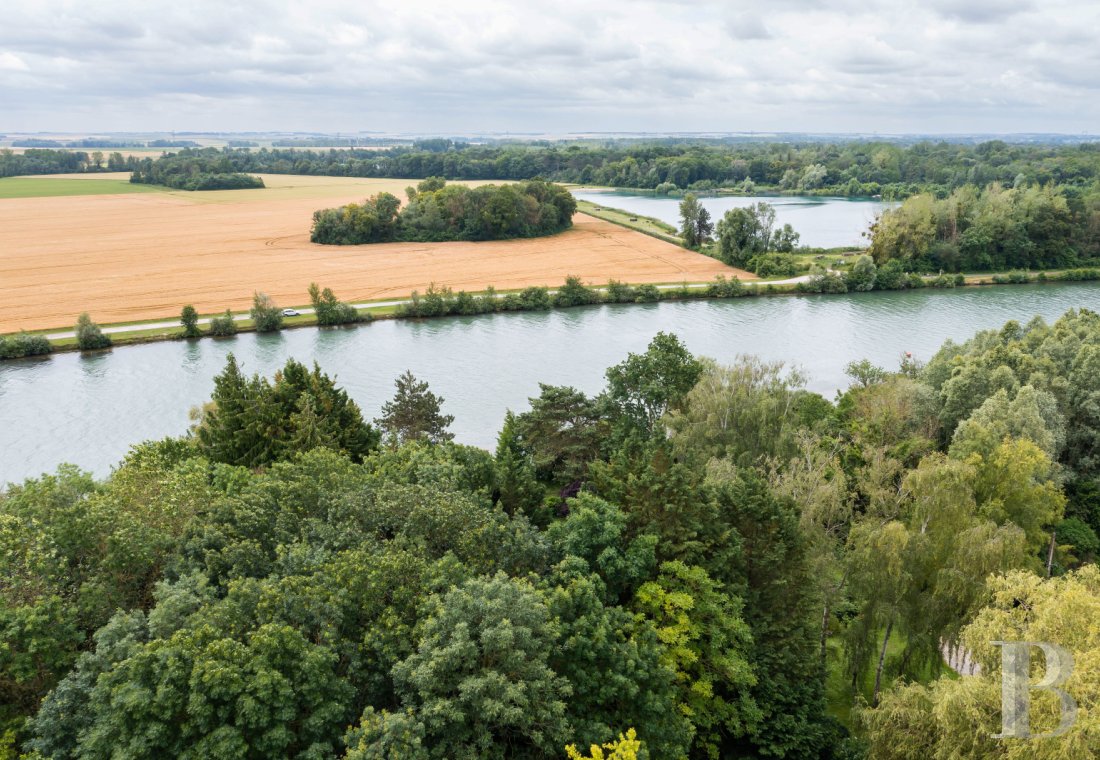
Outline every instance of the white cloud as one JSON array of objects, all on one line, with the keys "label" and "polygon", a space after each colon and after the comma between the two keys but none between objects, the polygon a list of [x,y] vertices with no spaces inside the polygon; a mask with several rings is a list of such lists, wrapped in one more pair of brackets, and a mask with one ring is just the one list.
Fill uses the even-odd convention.
[{"label": "white cloud", "polygon": [[151,4],[128,0],[75,4],[62,0],[41,0],[8,8],[0,35],[0,130],[367,130],[436,132],[609,130],[906,131],[1094,131],[1100,112],[1095,96],[1100,71],[1095,41],[1085,30],[1100,28],[1100,6],[1090,0],[934,0],[919,6],[905,0],[761,0],[737,3],[642,0],[564,0],[540,7],[523,0],[434,1],[316,0],[308,4],[254,0]]}]

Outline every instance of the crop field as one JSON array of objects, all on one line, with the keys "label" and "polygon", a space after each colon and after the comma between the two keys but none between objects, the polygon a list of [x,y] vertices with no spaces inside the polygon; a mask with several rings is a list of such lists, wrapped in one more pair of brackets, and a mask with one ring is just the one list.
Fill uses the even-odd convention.
[{"label": "crop field", "polygon": [[157,192],[161,189],[152,186],[131,184],[126,173],[125,179],[118,179],[114,173],[107,175],[75,175],[60,177],[10,177],[0,178],[0,199],[70,196],[142,193]]},{"label": "crop field", "polygon": [[[164,191],[119,195],[87,194],[79,196],[0,199],[0,331],[71,327],[78,312],[87,311],[101,323],[172,317],[189,302],[201,313],[248,309],[254,289],[269,293],[282,306],[307,303],[306,289],[312,280],[333,289],[342,300],[356,301],[407,296],[414,289],[424,290],[430,283],[474,291],[492,285],[500,289],[559,284],[569,274],[598,285],[612,278],[633,283],[712,280],[715,275],[751,277],[713,259],[602,220],[579,214],[572,229],[555,236],[512,241],[380,244],[348,247],[320,246],[308,242],[313,210],[360,200],[383,190],[402,196],[408,180],[264,175],[266,189],[205,192]],[[94,184],[98,180],[76,176],[44,180]]]}]

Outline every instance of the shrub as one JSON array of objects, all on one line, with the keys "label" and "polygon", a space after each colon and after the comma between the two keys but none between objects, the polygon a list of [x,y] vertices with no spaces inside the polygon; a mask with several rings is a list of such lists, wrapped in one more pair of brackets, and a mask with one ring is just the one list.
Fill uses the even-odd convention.
[{"label": "shrub", "polygon": [[923,277],[916,273],[908,273],[908,287],[915,289],[923,288],[927,286],[927,284]]},{"label": "shrub", "polygon": [[52,351],[52,346],[47,338],[41,335],[34,335],[24,332],[8,337],[0,337],[0,359],[20,358],[24,357],[48,354]]},{"label": "shrub", "polygon": [[871,291],[874,287],[877,277],[877,269],[872,258],[867,255],[861,255],[856,261],[845,277],[846,286],[848,290],[860,292]]},{"label": "shrub", "polygon": [[637,287],[635,298],[636,303],[656,302],[661,300],[662,296],[662,292],[656,285],[650,284],[645,284]]},{"label": "shrub", "polygon": [[601,302],[601,295],[598,291],[583,284],[579,277],[573,276],[568,276],[563,285],[559,287],[554,296],[553,302],[555,307],[569,307],[592,304]]},{"label": "shrub", "polygon": [[708,298],[729,298],[738,297],[743,294],[743,283],[739,280],[735,278],[728,279],[722,275],[717,275],[714,282],[709,284],[705,292]]},{"label": "shrub", "polygon": [[210,333],[215,336],[220,337],[232,336],[238,333],[238,327],[230,310],[226,309],[225,313],[220,316],[212,318],[210,325]]},{"label": "shrub", "polygon": [[808,293],[828,293],[833,294],[846,293],[848,289],[844,277],[825,270],[817,270],[807,281],[798,283],[798,291]]},{"label": "shrub", "polygon": [[101,331],[98,325],[91,320],[86,311],[79,316],[75,329],[77,344],[81,350],[93,350],[106,348],[112,345],[111,339]]},{"label": "shrub", "polygon": [[637,295],[636,289],[631,286],[612,279],[608,283],[605,293],[606,301],[610,303],[628,303],[635,302]]},{"label": "shrub", "polygon": [[283,313],[268,295],[258,291],[254,293],[253,305],[250,314],[257,332],[271,332],[281,330],[283,326]]},{"label": "shrub", "polygon": [[762,278],[779,276],[786,277],[794,276],[798,271],[798,262],[795,256],[789,253],[765,253],[754,256],[750,259],[747,265],[749,269]]},{"label": "shrub", "polygon": [[931,281],[931,287],[936,288],[955,288],[955,277],[942,273]]},{"label": "shrub", "polygon": [[496,295],[495,287],[487,286],[483,294],[478,299],[478,304],[479,312],[484,313],[492,313],[500,310],[500,302]]},{"label": "shrub", "polygon": [[551,308],[552,304],[548,289],[547,287],[532,286],[525,289],[517,295],[521,310],[547,310]]},{"label": "shrub", "polygon": [[896,259],[891,259],[877,269],[874,287],[880,290],[900,290],[910,286],[909,278],[906,274],[900,261]]}]

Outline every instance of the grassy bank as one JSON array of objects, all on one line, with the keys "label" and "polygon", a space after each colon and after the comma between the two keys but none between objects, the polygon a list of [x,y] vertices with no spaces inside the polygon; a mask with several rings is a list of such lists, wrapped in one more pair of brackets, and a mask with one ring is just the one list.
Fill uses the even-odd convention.
[{"label": "grassy bank", "polygon": [[651,236],[673,244],[683,246],[683,241],[679,236],[676,228],[661,220],[652,217],[642,216],[623,210],[596,204],[589,201],[577,200],[577,210],[589,215]]},{"label": "grassy bank", "polygon": [[[423,295],[414,291],[409,298],[400,302],[363,303],[354,305],[359,319],[343,328],[380,319],[416,319],[520,311],[540,311],[586,305],[698,300],[817,293],[804,283],[746,282],[718,277],[715,281],[632,285],[615,282],[602,286],[587,286],[572,278],[556,290],[545,287],[530,287],[522,290],[467,292],[454,293],[448,288],[429,288]],[[922,287],[952,289],[956,287],[1077,282],[1100,280],[1100,269],[1050,272],[966,275],[960,285],[952,278],[924,277]],[[182,326],[156,325],[147,320],[142,322],[118,323],[101,326],[113,329],[123,327],[132,328],[109,334],[114,346],[184,339]],[[310,312],[284,318],[283,329],[318,326],[317,317]],[[52,352],[79,351],[75,337],[49,339]],[[255,328],[250,318],[241,318],[235,322],[238,332],[253,332]],[[58,330],[37,330],[26,334],[46,337]],[[14,334],[0,335],[0,340],[12,338]],[[219,317],[223,314],[207,314],[203,318]],[[201,337],[213,337],[206,328]]]}]

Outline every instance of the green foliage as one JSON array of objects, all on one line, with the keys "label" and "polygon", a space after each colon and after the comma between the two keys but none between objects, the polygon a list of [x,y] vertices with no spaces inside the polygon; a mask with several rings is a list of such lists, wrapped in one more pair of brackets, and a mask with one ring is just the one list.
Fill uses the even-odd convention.
[{"label": "green foliage", "polygon": [[437,443],[453,440],[454,435],[446,430],[455,418],[451,415],[444,415],[441,411],[443,398],[431,392],[427,382],[419,381],[418,382],[409,369],[395,380],[396,392],[394,398],[382,405],[382,416],[375,421],[393,446],[416,440]]},{"label": "green foliage", "polygon": [[46,337],[41,335],[33,335],[25,332],[21,332],[14,335],[0,338],[0,359],[19,358],[49,354],[52,350],[52,345]]},{"label": "green foliage", "polygon": [[284,317],[282,311],[267,294],[258,291],[254,293],[252,309],[250,311],[250,316],[257,332],[274,332],[282,329]]},{"label": "green foliage", "polygon": [[777,277],[793,277],[799,272],[798,260],[791,253],[765,253],[755,255],[745,263],[745,267],[762,278]]},{"label": "green foliage", "polygon": [[631,354],[622,362],[607,370],[607,397],[619,419],[619,424],[633,430],[650,433],[662,417],[673,408],[677,408],[696,383],[703,371],[703,366],[686,348],[675,335],[659,331],[642,354]]},{"label": "green foliage", "polygon": [[695,725],[692,754],[713,758],[719,758],[726,737],[744,737],[762,717],[748,689],[757,683],[749,661],[752,644],[750,629],[741,617],[741,600],[723,593],[721,584],[711,579],[704,569],[672,562],[663,564],[658,578],[642,586],[636,595],[635,606],[654,622],[664,650],[662,659],[675,674],[680,712]]},{"label": "green foliage", "polygon": [[78,317],[75,329],[75,333],[78,347],[82,350],[96,350],[110,347],[112,343],[110,337],[104,334],[96,323],[92,321],[89,315],[85,312]]},{"label": "green foliage", "polygon": [[542,236],[556,233],[571,226],[577,203],[566,189],[537,179],[502,185],[485,185],[474,188],[458,185],[447,185],[438,177],[421,183],[415,191],[410,188],[408,203],[402,208],[398,199],[389,193],[381,193],[363,202],[315,212],[311,240],[316,243],[341,245],[397,241],[492,240]]},{"label": "green foliage", "polygon": [[607,427],[596,401],[573,388],[540,384],[540,396],[530,399],[531,409],[516,417],[515,432],[522,450],[528,454],[540,479],[561,483],[569,483],[583,478],[589,463],[597,457]]},{"label": "green foliage", "polygon": [[322,291],[316,283],[311,283],[309,289],[310,299],[319,325],[326,326],[352,323],[360,321],[360,316],[354,306],[337,300],[332,290],[327,287]]},{"label": "green foliage", "polygon": [[[1074,211],[1062,190],[1053,185],[1006,188],[996,183],[983,190],[970,186],[959,187],[946,198],[938,200],[929,195],[920,195],[906,200],[900,208],[886,211],[872,227],[870,253],[880,265],[894,258],[916,271],[995,271],[1017,268],[1065,267],[1077,264],[1084,250],[1089,257],[1097,254],[1088,230],[1089,216]],[[1009,275],[1007,282],[1027,281],[1026,273]]]},{"label": "green foliage", "polygon": [[227,308],[224,314],[211,319],[210,326],[210,331],[213,336],[222,337],[231,336],[237,334],[238,330],[236,322],[230,310]]},{"label": "green foliage", "polygon": [[132,169],[131,183],[160,185],[187,191],[245,189],[265,188],[263,179],[233,169],[218,149],[208,148],[195,150],[186,150],[176,154],[167,154],[155,160],[149,158],[133,160],[129,165]]},{"label": "green foliage", "polygon": [[[417,651],[395,666],[393,672],[398,696],[424,727],[425,741],[430,747],[430,758],[469,757],[496,758],[553,754],[571,738],[565,702],[572,690],[567,681],[550,669],[549,660],[558,636],[558,625],[535,589],[526,583],[500,574],[488,579],[473,579],[429,601],[430,612],[418,631]],[[382,733],[367,735],[368,741],[382,739]]]},{"label": "green foliage", "polygon": [[772,250],[789,251],[793,249],[797,234],[785,227],[780,236],[781,240],[773,240],[775,217],[774,207],[764,202],[759,202],[747,207],[730,209],[717,224],[718,256],[723,262],[735,266],[745,267],[752,258]]},{"label": "green foliage", "polygon": [[196,429],[198,447],[212,461],[257,468],[317,447],[344,452],[358,461],[378,445],[378,433],[365,423],[355,402],[316,366],[312,372],[291,358],[271,383],[258,375],[248,378],[241,373],[234,356],[229,354],[225,370],[216,377],[211,406],[204,409]]},{"label": "green foliage", "polygon": [[873,259],[867,255],[860,255],[845,276],[845,282],[847,290],[855,292],[869,291],[875,288],[877,276],[877,269]]},{"label": "green foliage", "polygon": [[594,304],[602,301],[602,294],[598,291],[585,285],[578,276],[567,276],[563,285],[559,287],[553,298],[553,305],[558,308]]},{"label": "green foliage", "polygon": [[201,336],[201,331],[198,325],[198,314],[192,305],[185,305],[181,311],[181,324],[183,328],[183,337],[188,338],[192,338]]},{"label": "green foliage", "polygon": [[679,208],[681,220],[680,235],[686,247],[691,248],[697,248],[710,240],[711,235],[714,230],[709,211],[699,203],[697,196],[689,192],[680,203]]}]

